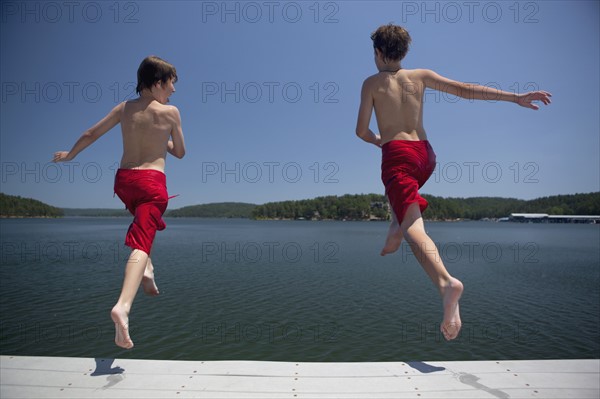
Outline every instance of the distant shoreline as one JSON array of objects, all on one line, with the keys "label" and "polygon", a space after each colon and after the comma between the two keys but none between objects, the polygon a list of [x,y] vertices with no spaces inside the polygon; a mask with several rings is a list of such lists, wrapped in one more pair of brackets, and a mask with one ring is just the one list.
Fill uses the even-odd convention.
[{"label": "distant shoreline", "polygon": [[[368,223],[372,222],[381,223],[389,223],[389,220],[377,219],[348,219],[344,220],[332,219],[273,219],[255,219],[243,217],[219,217],[213,216],[209,217],[191,216],[164,216],[165,219],[179,220],[184,219],[215,220],[244,220],[260,222],[289,222],[308,223],[353,222]],[[599,221],[567,221],[559,222],[537,221],[501,220],[506,218],[497,219],[485,218],[476,220],[474,219],[430,219],[424,218],[425,222],[432,223],[499,223],[522,224],[595,224],[600,225]],[[21,220],[26,219],[122,219],[131,220],[133,215],[123,216],[91,215],[85,215],[81,216],[63,216],[59,217],[43,216],[0,216],[0,220],[17,219]],[[575,217],[584,215],[569,215]]]},{"label": "distant shoreline", "polygon": [[[259,205],[250,203],[234,202],[225,202],[193,205],[168,210],[163,217],[236,218],[259,220],[336,221],[387,221],[391,219],[391,208],[386,196],[379,194],[346,194],[341,196],[333,195],[318,197],[312,199],[271,202]],[[574,219],[578,216],[593,215],[600,215],[600,192],[552,196],[529,200],[495,197],[446,198],[422,194],[430,205],[424,213],[424,220],[449,222],[486,220],[491,221],[507,221],[511,215],[532,215],[524,218],[526,222],[545,222],[538,216],[545,215],[546,222],[556,222],[557,218]],[[7,195],[0,193],[0,218],[45,218],[68,217],[131,217],[130,212],[123,208],[56,208],[33,199]]]},{"label": "distant shoreline", "polygon": [[34,216],[36,215],[31,216],[11,215],[0,215],[0,219],[57,219],[64,218],[64,216]]}]

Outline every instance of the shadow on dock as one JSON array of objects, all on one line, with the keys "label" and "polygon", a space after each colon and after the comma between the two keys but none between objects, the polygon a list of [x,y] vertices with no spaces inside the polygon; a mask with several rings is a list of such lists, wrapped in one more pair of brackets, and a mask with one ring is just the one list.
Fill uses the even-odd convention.
[{"label": "shadow on dock", "polygon": [[96,369],[89,376],[98,376],[109,375],[120,374],[124,373],[124,369],[118,366],[116,367],[112,367],[112,363],[116,360],[114,359],[95,358],[96,365]]},{"label": "shadow on dock", "polygon": [[407,365],[420,372],[425,374],[429,373],[438,372],[446,370],[446,368],[444,367],[433,366],[428,364],[424,362],[406,362]]}]

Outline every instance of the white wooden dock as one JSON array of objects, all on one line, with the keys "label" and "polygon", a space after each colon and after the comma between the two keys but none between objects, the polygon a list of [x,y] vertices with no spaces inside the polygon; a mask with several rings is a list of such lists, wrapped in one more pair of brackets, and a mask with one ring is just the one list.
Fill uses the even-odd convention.
[{"label": "white wooden dock", "polygon": [[0,398],[218,398],[317,398],[321,399],[396,398],[600,398],[600,359],[570,360],[481,361],[345,363],[310,363],[243,361],[179,361],[81,358],[0,356]]}]

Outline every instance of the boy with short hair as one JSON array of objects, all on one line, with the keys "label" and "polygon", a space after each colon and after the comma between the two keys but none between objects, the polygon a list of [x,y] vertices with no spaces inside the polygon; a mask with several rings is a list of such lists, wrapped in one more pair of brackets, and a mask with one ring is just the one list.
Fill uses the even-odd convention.
[{"label": "boy with short hair", "polygon": [[[356,132],[361,139],[382,148],[382,169],[381,176],[392,211],[392,220],[384,247],[381,252],[382,256],[397,251],[404,237],[421,265],[439,291],[442,298],[444,314],[440,329],[446,340],[457,338],[461,328],[459,301],[463,291],[463,283],[448,273],[431,238],[426,234],[421,214],[427,207],[427,201],[419,195],[418,190],[431,175],[435,167],[435,154],[428,140],[423,125],[423,99],[426,88],[442,91],[459,97],[472,99],[510,101],[535,110],[540,108],[532,102],[539,101],[546,105],[550,103],[551,93],[538,91],[521,94],[511,93],[479,85],[459,82],[445,78],[430,70],[424,69],[405,70],[399,64],[407,53],[411,40],[409,33],[402,27],[391,24],[379,27],[372,35],[376,66],[380,72],[367,78],[363,83]],[[373,133],[369,128],[370,118],[374,108],[380,135]]]},{"label": "boy with short hair", "polygon": [[176,107],[167,105],[170,95],[175,92],[174,84],[177,80],[176,68],[158,57],[151,56],[144,59],[138,69],[137,99],[124,102],[116,106],[102,120],[82,134],[71,150],[55,152],[53,162],[70,161],[78,154],[119,123],[121,124],[123,144],[123,155],[115,179],[114,191],[135,217],[127,233],[125,243],[132,251],[127,261],[121,295],[110,313],[115,326],[115,343],[122,348],[129,349],[135,346],[129,335],[129,315],[134,298],[141,283],[145,293],[152,296],[160,294],[155,283],[150,253],[156,232],[166,227],[162,217],[167,207],[168,199],[164,170],[167,152],[178,158],[185,156],[185,147],[179,111]]}]

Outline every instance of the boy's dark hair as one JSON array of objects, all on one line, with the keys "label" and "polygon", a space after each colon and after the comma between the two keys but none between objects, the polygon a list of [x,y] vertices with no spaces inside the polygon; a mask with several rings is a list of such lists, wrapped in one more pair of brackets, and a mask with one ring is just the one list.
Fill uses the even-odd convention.
[{"label": "boy's dark hair", "polygon": [[150,89],[156,82],[160,81],[165,84],[169,79],[173,78],[175,83],[178,79],[176,70],[173,65],[156,56],[147,56],[141,63],[137,72],[137,79],[138,81],[135,93],[140,94],[143,89]]},{"label": "boy's dark hair", "polygon": [[402,60],[408,51],[409,46],[411,42],[411,38],[408,32],[400,26],[395,25],[391,24],[380,26],[376,31],[371,34],[374,48],[377,49],[382,53],[384,61],[393,61]]}]

